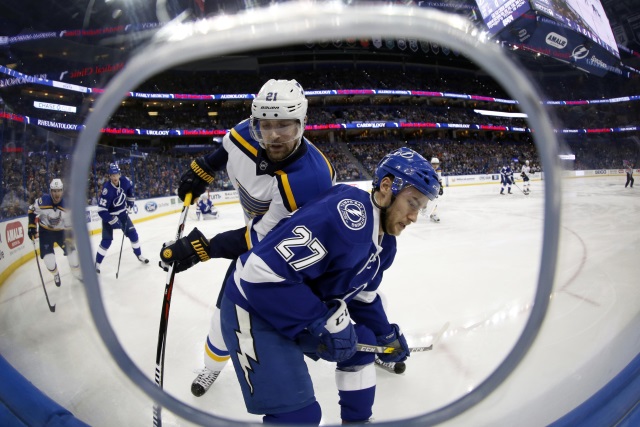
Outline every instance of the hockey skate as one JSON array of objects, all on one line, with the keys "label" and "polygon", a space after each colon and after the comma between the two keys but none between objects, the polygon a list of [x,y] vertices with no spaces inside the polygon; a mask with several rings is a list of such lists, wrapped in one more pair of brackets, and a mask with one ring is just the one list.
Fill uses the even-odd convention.
[{"label": "hockey skate", "polygon": [[148,264],[149,262],[149,260],[143,256],[142,255],[138,255],[137,257],[139,261],[145,264]]},{"label": "hockey skate", "polygon": [[60,287],[61,285],[61,281],[59,273],[56,273],[54,276],[54,282],[57,287]]},{"label": "hockey skate", "polygon": [[205,394],[209,389],[217,378],[221,371],[213,371],[205,367],[205,368],[198,372],[198,376],[193,380],[191,387],[191,391],[194,396],[199,397]]},{"label": "hockey skate", "polygon": [[430,216],[431,221],[436,222],[440,222],[440,219],[437,214],[433,213]]}]

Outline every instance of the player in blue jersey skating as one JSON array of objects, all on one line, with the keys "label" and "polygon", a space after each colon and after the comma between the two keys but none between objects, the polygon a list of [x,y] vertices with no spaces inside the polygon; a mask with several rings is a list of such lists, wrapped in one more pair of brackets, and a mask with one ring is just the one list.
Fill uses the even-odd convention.
[{"label": "player in blue jersey skating", "polygon": [[29,207],[28,214],[28,237],[32,240],[39,238],[40,257],[53,276],[56,286],[62,286],[54,252],[54,244],[57,244],[68,258],[69,264],[75,275],[79,270],[79,262],[75,247],[68,234],[70,230],[70,224],[69,211],[64,207],[63,192],[64,188],[62,180],[56,178],[50,182],[50,193],[44,194]]},{"label": "player in blue jersey skating", "polygon": [[206,194],[202,194],[198,202],[197,206],[197,210],[196,214],[199,221],[201,219],[204,220],[217,219],[219,214],[217,210],[210,199]]},{"label": "player in blue jersey skating", "polygon": [[142,255],[138,234],[128,214],[128,210],[134,207],[135,200],[133,189],[133,185],[127,177],[121,176],[121,172],[119,166],[115,163],[111,163],[108,170],[109,178],[104,184],[98,202],[98,213],[102,220],[102,239],[97,250],[95,267],[98,274],[100,271],[101,264],[113,240],[113,229],[122,229],[125,234],[129,239],[134,253],[139,261],[146,264],[150,261]]},{"label": "player in blue jersey skating", "polygon": [[[246,226],[239,229],[223,232],[211,238],[208,252],[200,258],[194,259],[193,263],[211,258],[225,258],[234,260],[262,238],[281,220],[316,196],[329,189],[335,182],[335,171],[329,161],[303,134],[305,126],[308,101],[300,84],[294,80],[272,80],[265,83],[252,102],[251,117],[239,123],[226,134],[221,148],[206,156],[195,159],[188,170],[182,175],[178,194],[182,201],[189,191],[195,201],[213,180],[215,171],[226,169],[231,181],[238,192]],[[202,396],[211,386],[230,357],[223,339],[220,326],[219,303],[222,293],[222,289],[211,320],[210,328],[204,347],[204,366],[192,383],[191,391],[196,396]],[[161,253],[161,267],[166,268],[166,264],[195,254],[191,243],[205,238],[196,227],[187,237],[175,242],[166,242]],[[179,272],[190,267],[182,262],[174,271]]]},{"label": "player in blue jersey skating", "polygon": [[[254,414],[264,414],[264,423],[320,424],[321,412],[303,356],[337,362],[336,375],[343,423],[368,421],[371,417],[376,385],[373,353],[356,352],[356,343],[395,346],[398,352],[378,355],[385,362],[401,362],[409,356],[409,347],[399,327],[388,320],[377,291],[384,271],[390,267],[396,254],[396,239],[438,195],[440,187],[437,175],[428,161],[411,149],[401,148],[384,157],[378,165],[375,175],[372,194],[348,185],[335,186],[281,222],[247,253],[240,256],[227,282],[221,304],[222,332],[241,386],[247,410]],[[191,266],[198,256],[194,255],[173,261]],[[202,237],[197,241],[206,248],[210,243]]]},{"label": "player in blue jersey skating", "polygon": [[503,195],[505,194],[504,191],[506,187],[508,190],[508,194],[512,194],[511,190],[511,186],[514,182],[513,171],[511,167],[507,164],[508,165],[503,166],[500,172],[501,178],[501,189],[500,194]]}]

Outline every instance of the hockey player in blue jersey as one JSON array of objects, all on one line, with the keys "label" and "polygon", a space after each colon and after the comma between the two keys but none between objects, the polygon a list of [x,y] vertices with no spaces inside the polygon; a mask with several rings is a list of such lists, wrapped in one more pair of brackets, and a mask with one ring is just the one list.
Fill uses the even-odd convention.
[{"label": "hockey player in blue jersey", "polygon": [[63,194],[64,187],[62,181],[57,178],[50,181],[50,194],[44,194],[29,207],[28,214],[28,236],[32,241],[39,237],[40,257],[44,262],[47,268],[54,277],[54,282],[58,287],[62,285],[57,265],[54,250],[55,243],[63,250],[64,255],[68,257],[69,264],[72,270],[77,272],[79,268],[78,256],[72,241],[67,233],[70,229],[69,214],[64,205]]},{"label": "hockey player in blue jersey", "polygon": [[95,267],[98,274],[100,271],[101,264],[113,240],[113,229],[122,229],[131,242],[134,253],[139,261],[146,264],[150,261],[142,255],[139,241],[139,237],[133,223],[128,215],[128,210],[133,208],[135,201],[133,190],[133,185],[127,177],[121,176],[121,172],[119,166],[115,163],[111,163],[108,170],[109,178],[104,184],[98,202],[98,213],[102,220],[102,239],[97,250]]},{"label": "hockey player in blue jersey", "polygon": [[502,185],[500,193],[502,195],[504,195],[505,186],[508,190],[508,194],[512,194],[511,190],[511,186],[514,182],[513,171],[509,165],[504,165],[500,171],[501,177],[501,185]]},{"label": "hockey player in blue jersey", "polygon": [[[303,355],[337,362],[336,376],[343,423],[365,422],[371,418],[376,385],[373,353],[356,352],[356,343],[394,346],[397,352],[378,355],[383,362],[399,362],[409,357],[409,347],[399,327],[388,320],[377,291],[384,271],[390,267],[396,254],[396,239],[438,195],[440,186],[437,175],[427,160],[411,149],[401,148],[384,157],[378,165],[371,193],[346,185],[337,185],[281,222],[247,253],[240,257],[226,285],[221,305],[221,316],[224,339],[230,353],[248,411],[254,414],[264,414],[264,423],[320,424],[321,413]],[[199,243],[206,247],[210,244],[202,238]]]},{"label": "hockey player in blue jersey", "polygon": [[[200,239],[207,240],[197,228],[178,241],[165,243],[160,253],[161,267],[176,260],[190,259],[194,263],[211,258],[225,258],[234,260],[262,238],[281,220],[316,196],[329,189],[335,182],[335,172],[329,160],[303,135],[308,103],[302,87],[294,80],[272,80],[265,83],[252,102],[250,118],[239,123],[226,134],[221,148],[206,156],[195,159],[187,172],[183,174],[178,192],[179,197],[183,200],[190,191],[195,199],[205,191],[207,185],[213,181],[215,172],[226,167],[227,173],[238,192],[245,219],[245,227],[220,233],[211,239],[208,252],[199,259],[193,247]],[[211,320],[209,333],[204,344],[204,369],[200,370],[192,384],[191,391],[196,396],[202,396],[211,386],[230,358],[220,330],[219,303],[222,293],[222,289]],[[180,262],[174,271],[178,272],[190,267],[189,261]],[[232,261],[228,274],[233,266]]]},{"label": "hockey player in blue jersey", "polygon": [[210,199],[206,194],[200,196],[197,207],[197,214],[198,220],[203,219],[201,220],[217,219],[219,214],[217,210]]}]

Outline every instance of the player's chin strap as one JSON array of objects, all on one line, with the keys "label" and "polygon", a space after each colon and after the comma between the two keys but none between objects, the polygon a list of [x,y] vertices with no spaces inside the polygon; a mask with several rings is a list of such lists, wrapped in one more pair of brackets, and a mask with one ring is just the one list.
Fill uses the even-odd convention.
[{"label": "player's chin strap", "polygon": [[395,194],[392,194],[390,203],[387,207],[383,207],[376,201],[375,194],[378,189],[374,189],[371,194],[371,200],[374,206],[380,210],[380,220],[383,232],[386,234],[388,234],[386,227],[386,219],[387,209],[395,202],[396,198]]}]

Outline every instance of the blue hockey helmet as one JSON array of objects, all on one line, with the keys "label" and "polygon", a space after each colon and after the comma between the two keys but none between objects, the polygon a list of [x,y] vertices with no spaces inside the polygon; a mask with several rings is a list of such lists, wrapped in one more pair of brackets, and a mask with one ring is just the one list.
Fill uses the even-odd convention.
[{"label": "blue hockey helmet", "polygon": [[404,188],[408,186],[413,186],[430,199],[428,200],[433,200],[438,196],[440,185],[437,174],[432,166],[423,156],[411,149],[406,147],[402,147],[386,155],[377,165],[373,182],[373,188],[378,189],[381,180],[388,175],[393,175],[394,179],[392,185],[392,192],[395,196]]},{"label": "blue hockey helmet", "polygon": [[117,163],[110,163],[108,171],[109,175],[120,174],[121,172],[119,166],[118,167]]}]

